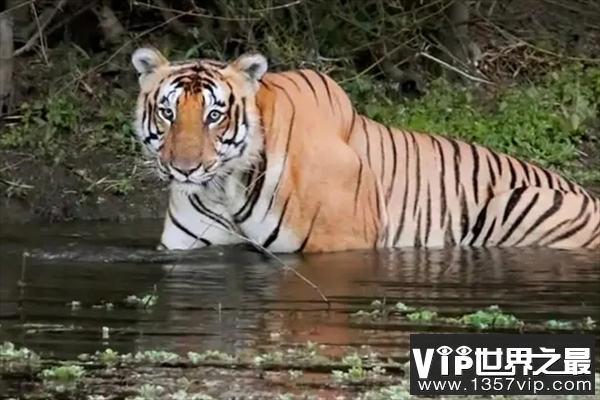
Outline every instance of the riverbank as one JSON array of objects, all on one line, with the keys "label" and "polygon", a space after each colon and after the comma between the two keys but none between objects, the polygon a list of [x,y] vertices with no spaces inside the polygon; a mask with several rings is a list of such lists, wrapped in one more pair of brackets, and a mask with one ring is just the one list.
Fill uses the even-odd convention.
[{"label": "riverbank", "polygon": [[[28,94],[16,112],[5,119],[0,140],[0,222],[91,220],[122,220],[142,218],[162,218],[166,202],[166,186],[155,178],[142,161],[138,144],[132,133],[131,122],[137,89],[137,79],[129,62],[129,54],[123,51],[111,59],[83,57],[71,48],[62,47],[48,51],[49,65],[34,57],[20,61],[21,79]],[[423,96],[414,99],[398,98],[398,92],[390,83],[356,72],[332,73],[352,97],[359,111],[376,120],[396,127],[445,134],[460,138],[529,160],[564,174],[596,193],[600,193],[600,67],[566,60],[532,79],[513,79],[491,85],[465,85],[438,78],[432,80]]]}]

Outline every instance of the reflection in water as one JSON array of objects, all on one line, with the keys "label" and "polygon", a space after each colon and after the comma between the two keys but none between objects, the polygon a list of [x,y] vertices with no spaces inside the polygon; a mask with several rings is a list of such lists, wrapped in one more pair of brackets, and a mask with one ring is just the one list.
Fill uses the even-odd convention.
[{"label": "reflection in water", "polygon": [[[373,299],[434,309],[441,314],[466,313],[495,304],[527,321],[554,319],[578,319],[589,315],[597,319],[600,312],[600,255],[592,252],[571,252],[543,249],[491,249],[401,250],[378,252],[352,252],[283,257],[287,265],[314,283],[329,300],[328,305],[313,288],[270,258],[255,252],[237,248],[205,250],[196,260],[157,263],[147,258],[155,254],[148,250],[156,231],[140,225],[129,226],[104,224],[97,227],[83,226],[47,227],[31,238],[31,228],[24,229],[25,236],[16,228],[3,236],[0,257],[0,313],[2,340],[10,340],[37,350],[51,351],[58,356],[68,356],[110,347],[121,352],[160,349],[182,352],[216,349],[232,352],[251,347],[268,347],[276,342],[305,342],[309,340],[335,346],[368,344],[392,354],[405,352],[413,326],[360,325],[349,318],[351,312],[368,308]],[[150,311],[121,308],[126,296],[150,293],[156,287],[158,302]],[[111,310],[90,307],[101,302],[112,302],[116,307]],[[101,338],[102,327],[110,327],[111,335],[107,342]],[[22,269],[24,249],[33,254]],[[81,302],[81,308],[72,310],[71,301]],[[23,273],[25,285],[20,288],[17,283]],[[27,323],[25,330],[16,327]]]}]

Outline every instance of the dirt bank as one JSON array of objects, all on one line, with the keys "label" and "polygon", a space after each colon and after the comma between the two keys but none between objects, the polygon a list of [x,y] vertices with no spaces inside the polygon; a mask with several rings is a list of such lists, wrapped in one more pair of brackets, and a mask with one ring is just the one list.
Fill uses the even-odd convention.
[{"label": "dirt bank", "polygon": [[0,193],[0,222],[24,222],[34,220],[44,221],[93,220],[122,220],[142,218],[159,218],[163,216],[166,205],[167,194],[164,185],[151,178],[136,177],[129,180],[126,194],[108,185],[119,185],[111,182],[104,184],[112,169],[127,163],[127,159],[120,162],[111,161],[111,155],[101,151],[67,164],[49,165],[44,160],[25,154],[7,151],[0,151],[2,166]]},{"label": "dirt bank", "polygon": [[[306,35],[306,29],[296,23],[298,15],[288,21],[270,13],[270,29],[242,25],[235,28],[245,35],[229,41],[244,43],[243,50],[258,48],[267,55],[274,69],[301,66],[328,71],[349,93],[361,113],[388,125],[450,135],[534,162],[564,174],[600,194],[600,82],[599,53],[596,44],[599,36],[596,2],[582,1],[577,8],[565,1],[520,1],[496,7],[483,2],[471,9],[471,17],[472,62],[477,61],[478,71],[459,83],[447,76],[452,69],[432,55],[419,58],[413,54],[425,37],[417,33],[417,24],[398,33],[397,42],[419,37],[414,48],[401,46],[415,63],[414,72],[423,78],[422,97],[411,100],[395,79],[377,77],[377,62],[364,68],[359,65],[363,57],[350,37],[370,44],[372,32],[380,32],[377,26],[355,33],[345,13],[360,15],[360,10],[342,8],[330,16],[341,28],[326,24],[314,25],[312,35]],[[72,29],[82,35],[83,26],[99,26],[87,20],[72,27],[65,10],[65,32],[50,37],[47,45],[25,53],[15,59],[15,108],[0,124],[0,222],[87,220],[119,220],[163,217],[167,196],[165,185],[151,176],[142,164],[137,141],[132,133],[131,118],[137,92],[137,80],[129,57],[137,45],[151,43],[172,58],[197,57],[231,58],[240,49],[225,40],[232,32],[209,28],[199,36],[190,29],[191,37],[172,39],[152,18],[147,11],[135,17],[154,28],[145,31],[131,19],[133,39],[108,45],[92,35],[90,40],[98,45],[80,42],[66,34]],[[260,45],[248,40],[256,33],[271,39]],[[309,10],[314,21],[320,21],[323,11],[316,7]],[[445,73],[431,73],[423,60],[432,62]],[[389,10],[388,20],[400,23],[403,19]],[[269,29],[279,32],[274,26],[280,26],[282,36],[270,37]],[[118,8],[121,17],[126,21],[127,10]],[[480,75],[493,85],[477,83]],[[339,37],[340,29],[349,32]],[[202,41],[214,35],[214,41]]]}]

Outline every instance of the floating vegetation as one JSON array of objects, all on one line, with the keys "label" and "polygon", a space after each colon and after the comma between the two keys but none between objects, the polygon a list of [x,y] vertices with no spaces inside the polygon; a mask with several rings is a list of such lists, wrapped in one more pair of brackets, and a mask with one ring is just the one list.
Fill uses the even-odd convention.
[{"label": "floating vegetation", "polygon": [[[117,303],[117,307],[124,308],[129,308],[150,309],[154,307],[158,300],[158,295],[155,287],[152,292],[138,296],[134,294],[128,296],[120,302]],[[88,304],[87,307],[94,309],[103,309],[107,311],[111,311],[116,307],[114,302],[101,301],[94,304]],[[67,303],[67,306],[73,311],[77,311],[85,307],[81,301],[74,300]]]},{"label": "floating vegetation", "polygon": [[333,380],[337,383],[344,384],[350,384],[363,383],[370,380],[377,381],[388,377],[385,368],[377,365],[370,369],[366,369],[363,363],[363,358],[356,353],[345,356],[342,360],[342,363],[350,365],[350,367],[347,371],[337,370],[332,371]]},{"label": "floating vegetation", "polygon": [[13,343],[9,342],[5,342],[0,345],[0,357],[1,371],[7,371],[11,372],[23,370],[34,370],[40,367],[41,360],[38,354],[24,347],[17,349]]},{"label": "floating vegetation", "polygon": [[388,306],[383,302],[376,300],[371,303],[369,311],[359,310],[351,315],[354,320],[362,322],[375,322],[385,318],[392,322],[405,322],[425,325],[430,324],[447,325],[471,330],[482,331],[496,329],[512,329],[522,331],[527,329],[536,330],[594,330],[597,325],[595,320],[588,316],[580,320],[549,320],[543,323],[526,323],[515,316],[504,312],[498,305],[493,305],[481,310],[477,310],[471,313],[455,316],[441,316],[434,310],[409,306],[401,302]]},{"label": "floating vegetation", "polygon": [[513,315],[504,313],[498,306],[494,305],[489,307],[485,310],[479,310],[470,314],[464,315],[457,320],[457,323],[462,325],[471,327],[480,330],[484,330],[496,328],[517,328],[521,327],[525,324]]},{"label": "floating vegetation", "polygon": [[70,365],[66,365],[56,366],[45,369],[40,372],[39,376],[42,380],[44,388],[47,390],[61,393],[75,390],[80,383],[85,374],[85,369],[80,365],[72,364]]},{"label": "floating vegetation", "polygon": [[[419,398],[410,395],[408,378],[410,374],[409,363],[387,360],[364,345],[359,351],[351,349],[341,357],[326,356],[319,351],[324,347],[311,342],[292,348],[281,348],[269,353],[243,352],[233,355],[214,350],[198,353],[191,352],[184,356],[168,351],[152,350],[129,354],[122,354],[110,348],[91,354],[80,354],[76,360],[62,361],[42,358],[32,351],[6,342],[0,348],[0,375],[9,387],[27,381],[30,386],[25,397],[19,392],[20,399],[53,399],[76,398],[91,400],[216,400],[231,398],[249,400],[317,400],[330,399],[377,400],[407,400]],[[505,400],[542,400],[540,396],[504,396]],[[14,377],[16,361],[29,375],[22,373]],[[455,396],[447,399],[474,399],[478,396]],[[596,374],[596,397],[600,388],[600,375]],[[577,400],[593,400],[595,396],[579,396]],[[556,396],[556,400],[569,398],[565,396]],[[31,360],[37,360],[32,366]]]},{"label": "floating vegetation", "polygon": [[125,300],[125,304],[138,308],[145,309],[149,309],[153,308],[156,304],[158,300],[158,296],[157,291],[155,286],[152,292],[141,296],[133,295],[129,295]]},{"label": "floating vegetation", "polygon": [[557,320],[549,320],[544,323],[545,326],[552,330],[572,330],[579,329],[592,330],[596,328],[597,324],[595,320],[588,316],[579,321]]}]

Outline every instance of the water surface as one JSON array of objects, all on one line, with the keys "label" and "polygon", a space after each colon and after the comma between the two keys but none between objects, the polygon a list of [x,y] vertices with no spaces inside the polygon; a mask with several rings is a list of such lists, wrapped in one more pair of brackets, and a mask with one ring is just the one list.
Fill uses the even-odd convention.
[{"label": "water surface", "polygon": [[[458,315],[495,305],[529,323],[557,319],[574,320],[589,316],[600,320],[600,255],[596,252],[571,252],[543,249],[479,249],[365,251],[280,257],[287,267],[270,257],[245,248],[213,248],[185,256],[159,255],[151,249],[162,228],[159,220],[126,224],[86,223],[58,225],[15,225],[2,227],[0,259],[0,318],[2,339],[59,357],[69,357],[110,347],[121,352],[161,349],[181,353],[216,349],[232,353],[248,348],[268,348],[283,343],[303,343],[309,340],[327,345],[334,352],[347,346],[370,345],[376,350],[401,357],[406,352],[410,333],[426,330],[427,326],[397,321],[358,321],[350,315],[360,309],[368,310],[372,301],[377,300],[390,304],[400,301],[408,305],[436,310],[440,315]],[[153,292],[157,295],[156,306],[146,309],[123,308],[125,297]],[[329,302],[325,302],[317,291],[290,270],[295,270],[316,286]],[[103,327],[109,327],[109,340],[102,339]],[[111,302],[115,308],[93,307]]]}]

